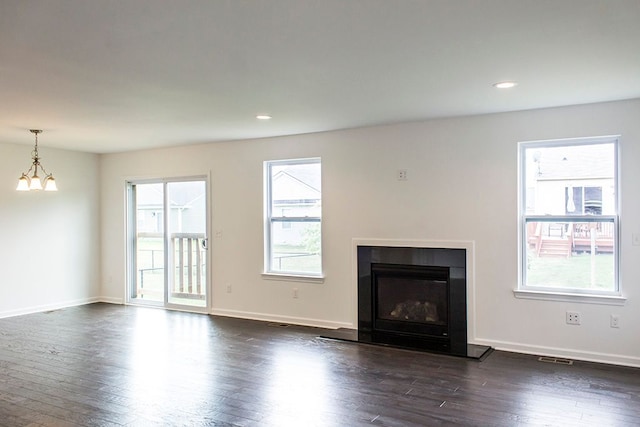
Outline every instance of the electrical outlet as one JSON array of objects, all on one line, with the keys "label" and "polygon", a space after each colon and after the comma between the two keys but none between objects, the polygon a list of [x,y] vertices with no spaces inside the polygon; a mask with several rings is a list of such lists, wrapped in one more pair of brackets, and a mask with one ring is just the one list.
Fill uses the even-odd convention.
[{"label": "electrical outlet", "polygon": [[566,314],[566,322],[567,324],[576,325],[580,325],[581,321],[580,313],[578,312],[571,312],[567,311]]},{"label": "electrical outlet", "polygon": [[619,315],[611,314],[610,317],[610,327],[613,328],[619,328],[620,326],[620,317]]},{"label": "electrical outlet", "polygon": [[397,173],[397,180],[401,181],[405,181],[408,180],[407,170],[398,170]]},{"label": "electrical outlet", "polygon": [[298,288],[293,288],[292,291],[292,297],[295,299],[297,299],[299,295],[298,292]]},{"label": "electrical outlet", "polygon": [[226,286],[226,292],[228,293],[232,293],[232,285],[229,283],[227,283]]}]

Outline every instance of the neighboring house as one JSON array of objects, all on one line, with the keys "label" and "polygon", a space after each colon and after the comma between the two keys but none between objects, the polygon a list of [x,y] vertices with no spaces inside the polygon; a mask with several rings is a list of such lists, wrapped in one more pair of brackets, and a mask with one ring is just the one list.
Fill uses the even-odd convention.
[{"label": "neighboring house", "polygon": [[[531,215],[605,215],[615,213],[615,184],[613,150],[611,145],[596,144],[576,146],[546,147],[533,151],[531,158],[527,158],[527,189],[526,212]],[[587,223],[575,223],[568,222],[547,222],[529,223],[527,240],[538,255],[561,256],[570,256],[575,252],[590,252],[592,244],[591,239],[592,229],[597,240],[595,244],[597,252],[612,252],[614,243],[613,224],[605,222]],[[561,244],[558,240],[566,242]]]},{"label": "neighboring house", "polygon": [[[180,191],[171,192],[169,201],[170,207],[170,229],[172,233],[202,233],[202,226],[206,220],[205,198],[202,193],[202,189],[195,183],[191,186],[181,182]],[[137,208],[136,217],[138,231],[148,233],[158,233],[162,231],[164,226],[162,185],[141,185],[136,188],[136,204]]]},{"label": "neighboring house", "polygon": [[[278,212],[273,212],[274,215],[281,215],[285,217],[312,217],[320,215],[321,199],[320,180],[318,174],[310,173],[303,168],[295,167],[284,167],[273,176],[273,185],[272,196],[274,208]],[[290,222],[281,222],[274,225],[281,228],[277,234],[279,239],[278,243],[296,246],[303,243],[303,235],[300,231],[295,229],[297,225]]]},{"label": "neighboring house", "polygon": [[527,213],[540,215],[589,214],[600,215],[615,211],[615,196],[612,146],[596,145],[575,147],[545,147],[535,152],[533,158],[528,160],[527,193],[530,197],[527,201]]}]

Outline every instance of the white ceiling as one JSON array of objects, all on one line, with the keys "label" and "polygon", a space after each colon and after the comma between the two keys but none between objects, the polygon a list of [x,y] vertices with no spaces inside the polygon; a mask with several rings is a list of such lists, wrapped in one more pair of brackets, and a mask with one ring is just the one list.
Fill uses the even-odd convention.
[{"label": "white ceiling", "polygon": [[[640,97],[640,0],[136,0],[0,0],[0,143],[33,144],[30,128],[43,128],[40,145],[100,153],[176,145],[304,133],[442,117],[478,114],[634,98]],[[495,90],[492,83],[514,79],[520,84],[512,90]],[[259,121],[254,117],[262,112],[273,116],[272,121]]]}]

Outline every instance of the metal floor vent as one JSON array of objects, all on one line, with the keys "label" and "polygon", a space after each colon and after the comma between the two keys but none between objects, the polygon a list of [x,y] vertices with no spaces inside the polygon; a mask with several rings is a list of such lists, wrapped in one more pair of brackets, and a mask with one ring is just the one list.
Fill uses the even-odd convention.
[{"label": "metal floor vent", "polygon": [[573,364],[573,360],[561,358],[551,357],[542,356],[538,358],[538,361],[543,362],[549,363],[553,363],[567,365],[571,365]]},{"label": "metal floor vent", "polygon": [[268,326],[272,327],[285,328],[286,328],[290,326],[289,324],[279,323],[268,323]]}]

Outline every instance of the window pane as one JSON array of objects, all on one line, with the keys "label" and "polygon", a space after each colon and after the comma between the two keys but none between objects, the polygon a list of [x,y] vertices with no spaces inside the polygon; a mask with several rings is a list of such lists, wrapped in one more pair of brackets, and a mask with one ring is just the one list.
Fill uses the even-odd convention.
[{"label": "window pane", "polygon": [[169,275],[168,303],[197,307],[206,307],[206,278],[207,274],[206,233],[206,181],[180,181],[167,183],[169,206],[167,213],[169,220],[169,230],[170,264],[174,269]]},{"label": "window pane", "polygon": [[520,285],[522,289],[591,293],[619,293],[618,276],[618,233],[617,156],[617,139],[613,137],[590,139],[521,143],[521,200],[520,211],[522,228],[521,267],[522,275]]},{"label": "window pane", "polygon": [[165,275],[164,254],[164,211],[163,207],[164,193],[163,185],[159,183],[151,183],[149,184],[138,184],[131,186],[134,190],[134,205],[136,222],[135,235],[135,256],[134,260],[135,272],[134,285],[131,290],[131,299],[160,302],[164,302],[164,279]]},{"label": "window pane", "polygon": [[526,226],[526,256],[525,283],[527,287],[563,288],[581,290],[615,291],[615,261],[614,252],[616,245],[615,224],[611,221],[583,222],[545,222],[527,221]]},{"label": "window pane", "polygon": [[271,257],[271,270],[279,272],[289,272],[321,274],[321,257],[320,253],[321,247],[321,227],[320,222],[304,222],[282,221],[273,221],[271,227],[271,242],[272,246]]},{"label": "window pane", "polygon": [[320,162],[293,164],[288,163],[278,164],[273,164],[271,168],[271,217],[320,217],[321,207],[321,185]]},{"label": "window pane", "polygon": [[540,215],[616,215],[614,178],[615,180],[615,144],[611,143],[597,144],[548,146],[534,146],[525,150],[525,198],[527,206],[527,214]]}]

